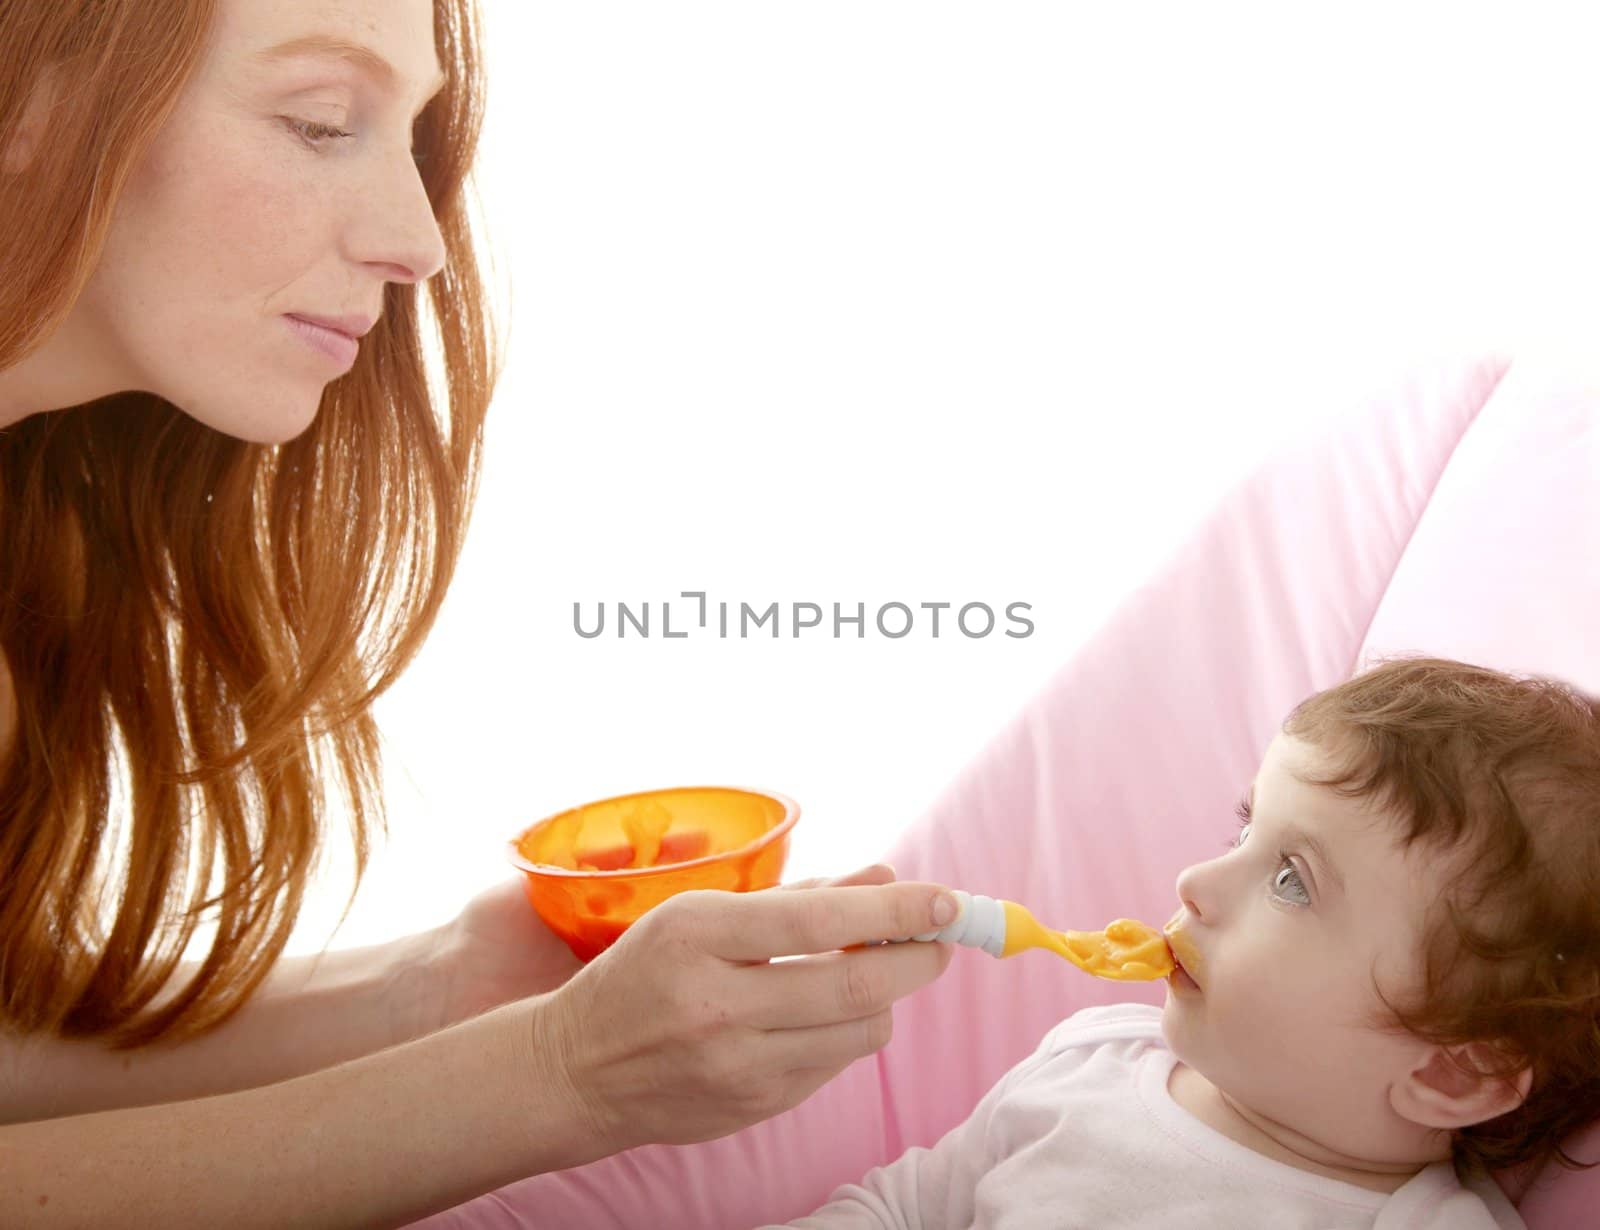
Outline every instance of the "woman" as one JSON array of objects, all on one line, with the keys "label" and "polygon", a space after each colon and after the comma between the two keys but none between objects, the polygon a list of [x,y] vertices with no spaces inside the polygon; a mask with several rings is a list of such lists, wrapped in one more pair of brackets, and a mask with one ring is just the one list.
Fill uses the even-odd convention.
[{"label": "woman", "polygon": [[[943,972],[946,945],[848,946],[937,927],[935,885],[895,884],[884,867],[800,891],[686,894],[658,908],[582,972],[508,884],[489,890],[442,930],[314,961],[280,960],[324,834],[324,791],[336,784],[348,801],[359,873],[381,818],[372,700],[395,680],[429,630],[455,563],[476,487],[484,414],[497,372],[463,192],[479,129],[484,88],[472,0],[21,0],[0,8],[0,542],[0,1224],[287,1226],[399,1224],[516,1178],[644,1143],[706,1140],[780,1111],[888,1040],[891,1002]],[[430,374],[423,356],[423,292],[446,364]],[[179,960],[202,921],[217,929],[198,964]]]}]

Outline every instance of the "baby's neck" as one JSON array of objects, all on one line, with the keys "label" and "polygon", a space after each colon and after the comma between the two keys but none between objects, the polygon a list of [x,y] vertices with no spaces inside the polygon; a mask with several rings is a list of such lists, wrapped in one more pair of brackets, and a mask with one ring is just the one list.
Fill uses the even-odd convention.
[{"label": "baby's neck", "polygon": [[1395,1192],[1420,1169],[1418,1165],[1399,1163],[1387,1168],[1373,1163],[1344,1165],[1333,1159],[1325,1161],[1310,1157],[1291,1146],[1301,1140],[1296,1134],[1285,1132],[1290,1143],[1285,1143],[1245,1116],[1202,1074],[1185,1064],[1176,1062],[1168,1079],[1168,1090],[1174,1101],[1197,1118],[1229,1138],[1259,1153],[1297,1168],[1384,1193]]}]

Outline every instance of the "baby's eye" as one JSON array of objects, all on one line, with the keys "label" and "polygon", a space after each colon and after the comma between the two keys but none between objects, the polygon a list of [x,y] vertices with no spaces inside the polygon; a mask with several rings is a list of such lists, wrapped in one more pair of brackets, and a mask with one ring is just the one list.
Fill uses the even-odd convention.
[{"label": "baby's eye", "polygon": [[[1310,905],[1309,895],[1297,870],[1284,853],[1280,852],[1280,862],[1272,882],[1274,891],[1286,900],[1298,905]],[[1293,896],[1287,896],[1278,890],[1291,887]]]},{"label": "baby's eye", "polygon": [[[1310,905],[1309,894],[1298,871],[1285,851],[1280,849],[1278,853],[1278,864],[1272,881],[1273,891],[1283,899],[1297,905]],[[1236,807],[1235,813],[1241,825],[1234,838],[1227,843],[1228,850],[1236,849],[1247,840],[1252,827],[1250,803],[1243,799]],[[1290,895],[1285,895],[1284,889],[1289,890]]]},{"label": "baby's eye", "polygon": [[1251,807],[1248,796],[1237,803],[1235,809],[1235,815],[1241,826],[1239,831],[1225,844],[1228,850],[1235,849],[1244,842],[1251,825]]}]

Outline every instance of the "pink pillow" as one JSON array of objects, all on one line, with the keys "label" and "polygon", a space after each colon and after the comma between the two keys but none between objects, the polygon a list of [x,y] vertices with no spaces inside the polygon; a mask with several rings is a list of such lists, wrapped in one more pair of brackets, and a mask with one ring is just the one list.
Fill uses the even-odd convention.
[{"label": "pink pillow", "polygon": [[[1269,461],[1227,496],[1189,540],[978,754],[888,855],[902,878],[934,880],[1025,903],[1082,926],[1122,915],[1164,920],[1173,910],[1177,870],[1216,852],[1233,833],[1232,808],[1281,720],[1299,699],[1356,673],[1370,654],[1419,650],[1518,671],[1550,671],[1598,693],[1600,686],[1600,501],[1600,385],[1490,358],[1422,373]],[[931,1145],[1055,1023],[1081,1006],[1131,999],[1161,1003],[1163,987],[1090,980],[1026,955],[1004,962],[961,949],[944,977],[897,1008],[894,1041],[848,1069],[799,1108],[724,1139],[688,1147],[650,1146],[557,1174],[532,1177],[418,1224],[434,1228],[738,1228],[796,1217],[824,1203],[834,1187],[918,1144]],[[1532,1230],[1563,1230],[1600,1201],[1600,1169],[1540,1175],[1502,1177]],[[1600,1155],[1600,1133],[1573,1147],[1587,1161]]]}]

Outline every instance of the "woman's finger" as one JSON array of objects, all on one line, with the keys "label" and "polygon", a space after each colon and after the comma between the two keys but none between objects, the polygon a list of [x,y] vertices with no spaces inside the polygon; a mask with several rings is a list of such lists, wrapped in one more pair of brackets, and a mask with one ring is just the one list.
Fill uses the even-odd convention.
[{"label": "woman's finger", "polygon": [[836,952],[750,967],[741,980],[741,1023],[757,1029],[788,1032],[809,1030],[874,1016],[938,977],[948,965],[954,948],[937,942],[869,947],[846,952]]},{"label": "woman's finger", "polygon": [[695,897],[693,908],[702,952],[734,962],[761,962],[775,957],[827,952],[874,940],[908,937],[941,928],[955,917],[957,906],[949,891],[938,884],[898,882],[889,884],[810,888],[795,892],[693,893],[673,900]]},{"label": "woman's finger", "polygon": [[778,1070],[787,1072],[787,1080],[799,1084],[814,1078],[819,1086],[851,1063],[879,1051],[891,1040],[893,1029],[892,1010],[886,1009],[872,1016],[830,1025],[769,1033],[762,1040],[764,1060]]}]

